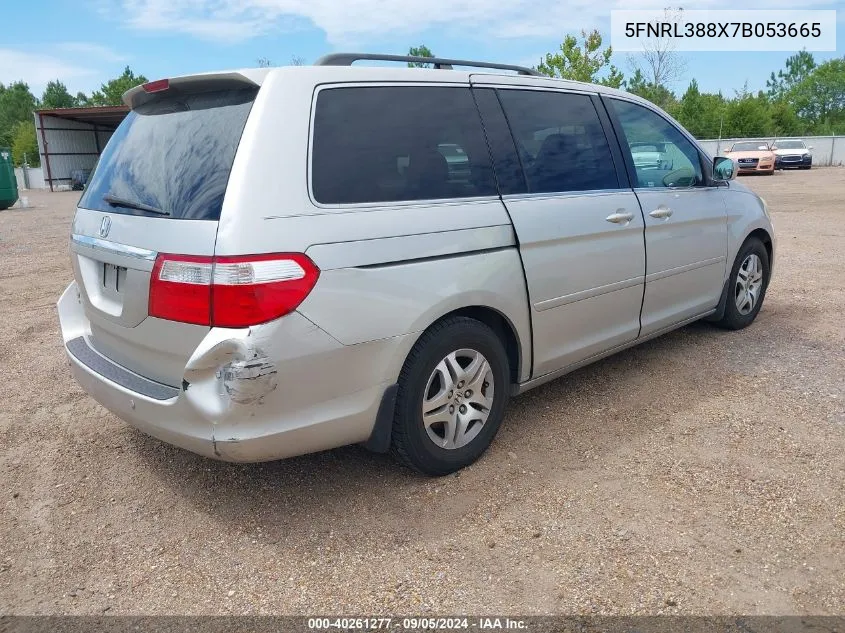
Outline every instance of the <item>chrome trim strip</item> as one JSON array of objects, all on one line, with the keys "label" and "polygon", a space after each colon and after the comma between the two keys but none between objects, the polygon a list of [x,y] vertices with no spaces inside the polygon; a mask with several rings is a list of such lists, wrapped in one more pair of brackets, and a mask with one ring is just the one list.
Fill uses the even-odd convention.
[{"label": "chrome trim strip", "polygon": [[495,202],[500,202],[499,196],[495,195],[481,196],[459,198],[449,198],[422,200],[414,200],[379,202],[370,202],[328,205],[311,200],[314,207],[325,212],[302,213],[282,216],[278,215],[264,216],[264,220],[284,219],[295,217],[311,217],[336,213],[352,213],[391,210],[395,208],[405,208],[451,206],[461,206],[469,204],[477,204]]},{"label": "chrome trim strip", "polygon": [[534,304],[534,309],[539,312],[569,304],[586,299],[595,297],[643,284],[644,280],[643,275],[613,283],[580,291],[559,297],[544,300]]},{"label": "chrome trim strip", "polygon": [[527,200],[560,199],[582,198],[587,196],[596,197],[629,193],[634,191],[630,188],[615,188],[611,189],[601,189],[559,192],[546,192],[530,193],[508,194],[501,197],[504,202]]},{"label": "chrome trim strip", "polygon": [[155,261],[158,252],[122,244],[88,236],[72,234],[72,242],[77,245],[117,255],[135,258],[147,261]]},{"label": "chrome trim strip", "polygon": [[723,263],[727,258],[723,256],[718,256],[720,257],[713,258],[658,272],[647,275],[645,281],[648,283],[694,270],[716,264]]}]

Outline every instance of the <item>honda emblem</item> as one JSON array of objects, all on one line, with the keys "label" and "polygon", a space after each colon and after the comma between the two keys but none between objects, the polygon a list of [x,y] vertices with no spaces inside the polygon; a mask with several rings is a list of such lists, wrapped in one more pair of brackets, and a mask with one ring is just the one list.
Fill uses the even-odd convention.
[{"label": "honda emblem", "polygon": [[104,238],[108,235],[110,228],[111,224],[111,220],[109,216],[103,217],[99,231],[99,236]]}]

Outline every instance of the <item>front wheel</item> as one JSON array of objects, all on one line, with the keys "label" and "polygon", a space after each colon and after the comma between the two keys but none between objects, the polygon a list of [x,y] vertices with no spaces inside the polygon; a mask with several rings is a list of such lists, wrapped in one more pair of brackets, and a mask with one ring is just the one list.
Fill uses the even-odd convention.
[{"label": "front wheel", "polygon": [[754,321],[763,303],[769,278],[770,264],[767,250],[759,239],[751,238],[744,243],[739,252],[732,268],[728,288],[724,316],[716,324],[729,329],[743,329]]},{"label": "front wheel", "polygon": [[508,357],[501,340],[491,328],[476,320],[464,317],[449,317],[429,328],[414,346],[400,374],[396,408],[391,439],[393,455],[402,463],[424,474],[436,476],[452,473],[476,461],[491,443],[502,422],[510,388]]}]

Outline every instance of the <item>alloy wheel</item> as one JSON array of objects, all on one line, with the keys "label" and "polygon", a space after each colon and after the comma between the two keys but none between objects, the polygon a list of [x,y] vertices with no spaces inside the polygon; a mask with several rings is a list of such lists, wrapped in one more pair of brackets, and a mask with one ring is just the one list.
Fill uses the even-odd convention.
[{"label": "alloy wheel", "polygon": [[471,349],[459,349],[447,355],[436,366],[428,380],[423,394],[422,418],[428,437],[438,446],[445,449],[457,449],[467,445],[476,437],[487,421],[493,402],[495,385],[491,365],[482,353]]},{"label": "alloy wheel", "polygon": [[744,316],[750,313],[755,307],[760,297],[763,283],[763,266],[760,258],[756,253],[751,253],[743,261],[738,271],[735,286],[735,303],[739,314]]}]

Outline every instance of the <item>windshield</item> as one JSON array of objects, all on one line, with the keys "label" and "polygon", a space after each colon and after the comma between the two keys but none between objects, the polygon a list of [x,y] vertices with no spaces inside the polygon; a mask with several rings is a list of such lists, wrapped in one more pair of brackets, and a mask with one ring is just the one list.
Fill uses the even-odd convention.
[{"label": "windshield", "polygon": [[764,142],[742,142],[738,143],[735,143],[732,148],[732,151],[765,151],[769,150],[768,145]]},{"label": "windshield", "polygon": [[79,206],[88,209],[126,214],[183,219],[219,220],[223,200],[234,158],[257,88],[249,88],[161,98],[133,109],[116,130],[100,158]]},{"label": "windshield", "polygon": [[776,144],[777,148],[782,149],[805,149],[804,141],[778,141]]}]

